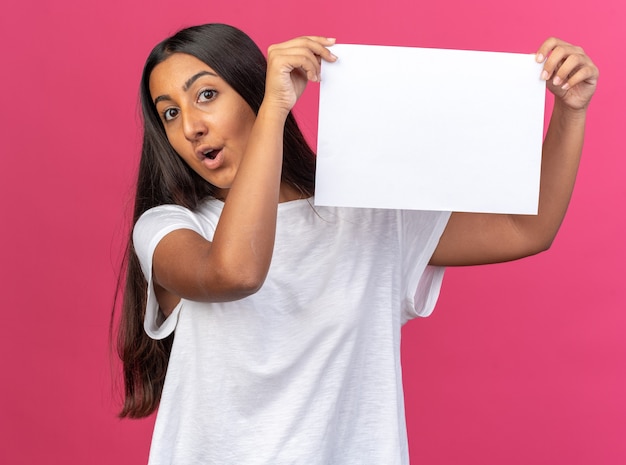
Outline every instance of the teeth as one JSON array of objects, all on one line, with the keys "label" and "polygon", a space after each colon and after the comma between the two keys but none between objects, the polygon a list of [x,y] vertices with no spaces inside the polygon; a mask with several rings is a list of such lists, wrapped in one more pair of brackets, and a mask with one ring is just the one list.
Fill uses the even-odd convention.
[{"label": "teeth", "polygon": [[209,158],[212,159],[216,156],[211,153],[215,150],[212,149],[206,150],[208,151],[203,152],[204,156]]}]

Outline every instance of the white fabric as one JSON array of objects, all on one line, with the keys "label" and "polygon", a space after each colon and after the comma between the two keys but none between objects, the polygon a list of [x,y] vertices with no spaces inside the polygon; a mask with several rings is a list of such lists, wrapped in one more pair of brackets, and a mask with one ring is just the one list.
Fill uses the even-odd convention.
[{"label": "white fabric", "polygon": [[311,199],[279,204],[275,249],[269,273],[263,286],[254,296],[227,303],[201,303],[182,300],[169,317],[162,322],[152,288],[152,255],[157,244],[167,233],[180,228],[192,229],[211,241],[224,203],[211,198],[195,213],[178,206],[159,206],[145,213],[135,226],[134,245],[149,286],[145,329],[152,338],[163,338],[175,331],[175,338],[151,446],[150,465],[267,464],[333,464],[386,465],[409,464],[400,363],[400,327],[409,318],[428,315],[436,304],[444,269],[426,266],[449,219],[449,213],[314,207]]}]

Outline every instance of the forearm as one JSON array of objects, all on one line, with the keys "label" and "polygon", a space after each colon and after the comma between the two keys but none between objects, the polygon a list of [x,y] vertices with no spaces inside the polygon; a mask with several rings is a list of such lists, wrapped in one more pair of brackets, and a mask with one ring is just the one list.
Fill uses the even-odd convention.
[{"label": "forearm", "polygon": [[549,38],[541,46],[536,55],[537,61],[545,63],[541,78],[547,80],[547,87],[556,97],[551,119],[543,146],[538,214],[530,216],[453,213],[430,262],[439,265],[472,265],[512,260],[535,254],[548,248],[556,235],[566,212],[572,193],[583,147],[586,111],[597,84],[598,69],[580,47],[574,46],[556,38]]},{"label": "forearm", "polygon": [[568,108],[557,100],[555,103],[548,130],[544,142],[543,147],[538,215],[534,216],[519,215],[512,218],[520,232],[529,237],[529,241],[534,244],[538,251],[548,248],[556,235],[565,215],[573,190],[582,152],[584,136],[586,109],[576,110]]},{"label": "forearm", "polygon": [[214,236],[212,252],[216,265],[224,273],[220,279],[240,282],[253,288],[261,285],[269,268],[273,251],[276,225],[277,208],[280,193],[283,152],[283,136],[286,113],[263,105],[260,109],[248,141],[245,154],[238,169],[235,179],[226,199],[224,208]]},{"label": "forearm", "polygon": [[239,279],[242,274],[252,283],[252,287],[261,285],[268,271],[272,256],[275,237],[277,209],[281,191],[281,177],[283,154],[283,135],[286,118],[305,88],[308,80],[319,81],[320,60],[332,61],[336,59],[326,47],[333,44],[334,40],[321,37],[307,36],[271,46],[268,50],[268,64],[264,99],[251,132],[245,154],[227,198],[214,240],[220,247],[216,260],[218,266],[235,274],[234,278]]}]

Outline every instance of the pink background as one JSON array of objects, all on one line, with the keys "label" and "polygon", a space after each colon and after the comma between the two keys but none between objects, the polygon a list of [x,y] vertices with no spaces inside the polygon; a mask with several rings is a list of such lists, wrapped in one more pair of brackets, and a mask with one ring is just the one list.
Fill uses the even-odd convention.
[{"label": "pink background", "polygon": [[[126,228],[140,141],[140,129],[136,106],[140,71],[149,49],[159,40],[183,26],[206,22],[227,22],[246,30],[265,49],[269,44],[303,34],[326,34],[343,42],[522,52],[532,52],[550,34],[583,45],[602,71],[600,85],[590,110],[585,153],[571,207],[554,247],[545,254],[511,264],[448,270],[441,299],[433,317],[405,326],[403,348],[409,434],[413,464],[626,464],[626,272],[625,209],[626,192],[624,59],[626,8],[624,0],[504,2],[500,0],[378,1],[187,1],[183,2],[114,0],[104,2],[4,0],[0,22],[2,44],[1,77],[0,197],[2,201],[0,268],[4,316],[0,341],[3,374],[0,386],[0,464],[140,464],[146,462],[153,420],[135,421],[115,419],[119,399],[110,384],[117,367],[110,362],[107,333],[121,245]],[[318,89],[313,84],[296,109],[307,135],[315,141]],[[384,87],[372,91],[384,96]]]}]

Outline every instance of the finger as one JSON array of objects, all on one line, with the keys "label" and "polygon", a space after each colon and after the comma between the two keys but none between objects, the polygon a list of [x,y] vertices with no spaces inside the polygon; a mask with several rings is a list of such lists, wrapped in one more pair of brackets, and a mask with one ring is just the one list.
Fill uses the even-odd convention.
[{"label": "finger", "polygon": [[552,81],[553,85],[557,86],[561,85],[567,81],[572,74],[580,68],[585,65],[586,61],[586,56],[582,53],[582,49],[580,49],[581,53],[575,53],[568,56],[562,61],[555,72],[554,77]]},{"label": "finger", "polygon": [[333,38],[329,38],[318,36],[304,36],[285,42],[273,45],[268,49],[268,56],[271,51],[281,51],[288,50],[292,48],[306,48],[312,51],[316,55],[327,61],[334,61],[338,58],[333,55],[327,47],[331,46],[337,41]]},{"label": "finger", "polygon": [[587,82],[589,84],[594,85],[597,83],[598,75],[598,71],[595,66],[591,65],[592,66],[585,66],[581,68],[577,71],[572,74],[562,86],[562,90],[567,90],[583,82]]},{"label": "finger", "polygon": [[[321,61],[323,58],[318,53],[330,53],[326,48],[318,44],[318,46],[312,45],[314,43],[307,40],[301,40],[297,41],[293,41],[286,47],[282,45],[272,48],[268,54],[268,61],[272,67],[274,63],[280,63],[281,66],[285,65],[291,60],[293,66],[302,68],[307,74],[307,78],[316,82],[320,80],[321,66]],[[336,57],[331,54],[327,57],[329,61],[335,61]]]},{"label": "finger", "polygon": [[550,52],[549,56],[545,61],[541,77],[542,79],[547,80],[551,79],[554,74],[560,67],[567,56],[571,54],[573,48],[568,44],[563,45],[559,44],[554,47]]},{"label": "finger", "polygon": [[324,46],[329,46],[333,45],[336,41],[336,39],[323,36],[313,36],[309,35],[303,37],[323,45]]},{"label": "finger", "polygon": [[288,48],[292,46],[299,46],[305,43],[310,42],[314,42],[322,45],[323,46],[330,46],[335,43],[336,39],[320,36],[302,36],[290,40],[272,45],[272,47],[281,48]]},{"label": "finger", "polygon": [[550,55],[551,51],[558,45],[570,45],[565,42],[555,37],[551,37],[546,39],[539,48],[536,53],[536,62],[540,63],[544,62],[546,58]]},{"label": "finger", "polygon": [[317,82],[319,78],[321,67],[319,62],[315,55],[308,49],[295,49],[291,48],[291,49],[281,51],[280,54],[273,55],[271,61],[272,65],[286,70],[290,72],[296,69],[302,70],[306,75],[309,80]]},{"label": "finger", "polygon": [[308,39],[312,41],[312,51],[318,56],[326,61],[333,62],[337,60],[337,58],[328,48],[336,43],[336,38],[331,38],[315,36],[307,36],[307,40]]}]

